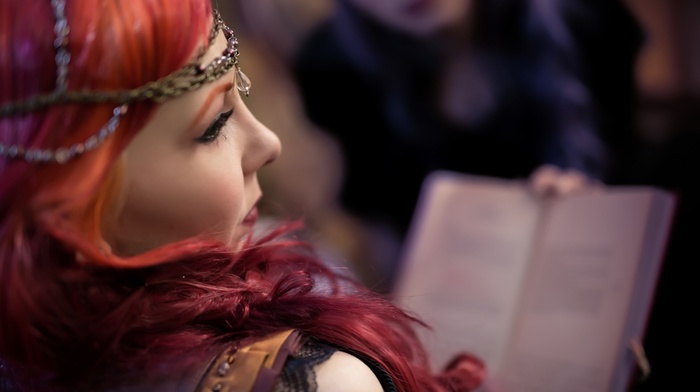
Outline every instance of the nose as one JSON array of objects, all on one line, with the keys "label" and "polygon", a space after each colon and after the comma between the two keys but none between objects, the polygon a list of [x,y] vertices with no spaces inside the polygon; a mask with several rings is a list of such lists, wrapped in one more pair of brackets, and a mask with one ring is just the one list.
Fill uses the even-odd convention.
[{"label": "nose", "polygon": [[245,174],[250,174],[255,172],[262,167],[272,162],[277,159],[281,152],[281,143],[277,135],[258,120],[248,111],[249,119],[250,119],[248,136],[245,150],[243,156],[242,168]]}]

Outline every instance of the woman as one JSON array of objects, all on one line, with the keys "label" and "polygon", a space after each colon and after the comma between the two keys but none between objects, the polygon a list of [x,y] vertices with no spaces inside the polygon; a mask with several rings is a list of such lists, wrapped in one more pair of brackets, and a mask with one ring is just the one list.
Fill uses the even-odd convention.
[{"label": "woman", "polygon": [[457,360],[448,372],[433,378],[412,329],[418,321],[352,282],[342,281],[315,259],[312,250],[278,230],[259,240],[252,240],[260,192],[256,171],[276,158],[280,151],[278,138],[253,117],[237,92],[249,94],[250,84],[238,65],[238,41],[206,0],[93,1],[89,0],[3,0],[0,4],[0,210],[0,377],[3,390],[38,391],[141,391],[234,390],[223,381],[242,363],[255,357],[251,352],[282,335],[274,355],[286,361],[241,372],[249,387],[285,390],[465,390],[474,386],[468,360]]}]

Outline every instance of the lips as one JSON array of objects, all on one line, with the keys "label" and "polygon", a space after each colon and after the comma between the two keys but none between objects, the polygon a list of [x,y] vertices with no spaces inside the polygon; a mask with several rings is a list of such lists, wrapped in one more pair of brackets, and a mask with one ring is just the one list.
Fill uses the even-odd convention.
[{"label": "lips", "polygon": [[248,226],[252,226],[257,222],[258,216],[258,211],[257,206],[254,206],[248,213],[245,217],[241,223],[244,225]]}]

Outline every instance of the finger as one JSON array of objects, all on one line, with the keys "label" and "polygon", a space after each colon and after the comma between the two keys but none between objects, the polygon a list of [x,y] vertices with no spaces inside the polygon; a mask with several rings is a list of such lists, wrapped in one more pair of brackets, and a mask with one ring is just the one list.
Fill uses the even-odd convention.
[{"label": "finger", "polygon": [[530,183],[534,193],[539,196],[544,196],[556,193],[556,186],[558,179],[561,175],[561,171],[558,167],[550,165],[543,165],[534,172],[531,177]]},{"label": "finger", "polygon": [[580,192],[586,189],[588,184],[588,177],[579,171],[573,170],[569,170],[562,173],[555,181],[554,187],[556,196],[565,196]]},{"label": "finger", "polygon": [[583,192],[598,192],[604,189],[604,184],[600,181],[596,179],[592,179],[582,172],[577,170],[567,170],[557,179],[555,184],[557,196],[565,196]]}]

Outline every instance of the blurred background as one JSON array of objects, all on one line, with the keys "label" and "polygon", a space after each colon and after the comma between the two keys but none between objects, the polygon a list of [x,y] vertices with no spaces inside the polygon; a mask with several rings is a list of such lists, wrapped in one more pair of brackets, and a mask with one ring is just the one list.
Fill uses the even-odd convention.
[{"label": "blurred background", "polygon": [[[695,320],[698,252],[695,227],[700,217],[698,179],[700,148],[700,0],[490,0],[493,9],[470,18],[471,25],[486,24],[479,15],[490,15],[491,31],[497,41],[479,40],[479,34],[464,33],[471,38],[467,53],[479,53],[466,74],[474,93],[465,98],[467,106],[445,104],[443,110],[453,123],[479,129],[482,113],[507,113],[498,108],[499,102],[509,100],[508,82],[479,83],[495,75],[510,75],[508,65],[501,74],[488,68],[492,58],[505,59],[534,69],[530,88],[543,105],[570,100],[572,105],[550,109],[571,120],[562,124],[584,131],[566,140],[562,151],[583,157],[599,157],[597,145],[605,146],[605,171],[592,164],[566,164],[608,184],[655,185],[678,192],[680,203],[644,345],[652,365],[651,378],[633,387],[635,391],[691,390],[696,382],[692,376],[700,364],[696,334],[700,326]],[[348,4],[356,3],[358,9],[372,8],[372,0],[218,0],[218,7],[240,38],[241,66],[254,85],[247,103],[256,116],[279,135],[284,149],[280,159],[260,173],[266,197],[263,211],[270,220],[303,218],[308,223],[310,239],[318,244],[325,259],[380,292],[389,290],[404,232],[389,220],[367,219],[373,212],[358,206],[358,200],[346,195],[348,183],[379,200],[383,191],[369,178],[374,162],[372,143],[395,143],[374,135],[377,115],[367,105],[379,95],[404,91],[401,84],[385,89],[375,85],[391,77],[391,72],[383,79],[353,79],[355,74],[325,72],[343,57],[362,75],[373,73],[374,58],[365,46],[351,40],[322,40],[323,31],[353,37],[346,21],[364,17],[348,14]],[[522,178],[540,163],[560,163],[550,155],[522,165],[504,145],[498,159],[522,166],[523,171],[503,171],[502,177]],[[347,143],[359,143],[331,127],[336,126],[359,130],[368,151],[355,158]],[[410,206],[414,201],[411,194],[402,199],[389,191],[400,188],[401,176],[381,173],[389,199]],[[414,36],[418,54],[430,53],[430,41],[419,31]],[[347,182],[348,169],[365,159],[368,171]],[[433,0],[412,0],[413,12],[419,12]],[[430,69],[433,56],[415,56],[415,61]],[[408,41],[393,37],[377,39],[397,47]],[[502,175],[495,169],[478,167],[479,174]],[[453,43],[448,39],[437,45],[446,54]],[[485,42],[499,42],[494,56]],[[563,91],[560,98],[539,85]],[[521,32],[507,21],[523,21]],[[403,67],[394,65],[393,72],[400,74]],[[534,37],[531,41],[519,38],[525,34]],[[518,39],[506,40],[510,31]],[[325,121],[324,114],[340,122]],[[562,77],[547,80],[552,73]],[[443,97],[452,97],[449,88]],[[368,181],[363,189],[362,175]],[[481,0],[464,1],[473,5]]]}]

